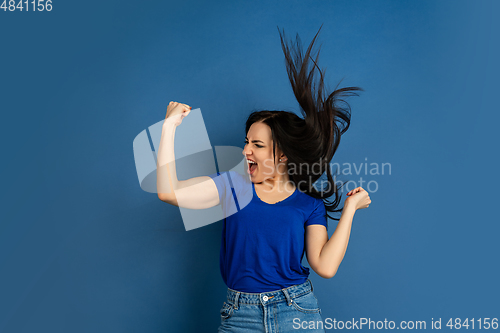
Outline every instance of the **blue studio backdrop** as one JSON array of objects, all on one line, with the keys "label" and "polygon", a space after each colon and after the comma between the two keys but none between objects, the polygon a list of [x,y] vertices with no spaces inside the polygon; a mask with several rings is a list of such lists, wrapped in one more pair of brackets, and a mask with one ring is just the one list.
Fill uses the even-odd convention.
[{"label": "blue studio backdrop", "polygon": [[[319,63],[329,87],[359,86],[366,91],[348,100],[352,109],[351,127],[343,137],[333,162],[352,171],[339,178],[368,190],[373,204],[355,213],[348,249],[335,277],[325,280],[310,270],[323,318],[344,322],[362,320],[425,323],[420,331],[439,331],[435,323],[441,320],[441,331],[464,330],[466,318],[471,331],[499,331],[493,319],[500,317],[499,291],[498,157],[499,25],[500,3],[496,1],[176,1],[111,1],[91,2],[52,0],[37,4],[6,1],[0,10],[0,107],[2,119],[2,195],[0,214],[0,332],[13,333],[36,332],[215,332],[221,321],[219,312],[227,292],[218,268],[222,221],[186,231],[179,208],[166,204],[140,186],[132,143],[139,133],[164,118],[169,101],[177,101],[201,110],[210,146],[244,147],[244,123],[250,111],[262,109],[300,111],[289,84],[277,27],[284,29],[288,39],[298,33],[305,49],[323,23],[316,45],[321,45]],[[329,236],[335,231],[336,222],[329,219]],[[381,167],[378,173],[370,171],[375,164]]]}]

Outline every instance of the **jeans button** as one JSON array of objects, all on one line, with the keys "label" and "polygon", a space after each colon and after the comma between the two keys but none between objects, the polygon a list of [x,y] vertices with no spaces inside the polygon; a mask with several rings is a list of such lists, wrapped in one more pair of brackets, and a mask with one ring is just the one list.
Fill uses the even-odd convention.
[{"label": "jeans button", "polygon": [[268,296],[263,296],[263,299],[265,302],[268,301]]}]

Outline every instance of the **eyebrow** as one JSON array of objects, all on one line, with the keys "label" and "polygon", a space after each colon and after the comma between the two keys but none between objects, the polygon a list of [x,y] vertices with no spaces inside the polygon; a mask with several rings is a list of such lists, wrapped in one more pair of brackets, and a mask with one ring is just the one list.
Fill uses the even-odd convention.
[{"label": "eyebrow", "polygon": [[[263,141],[259,140],[252,140],[252,143],[258,142],[265,143]],[[245,136],[245,140],[248,140],[247,136],[246,138]]]}]

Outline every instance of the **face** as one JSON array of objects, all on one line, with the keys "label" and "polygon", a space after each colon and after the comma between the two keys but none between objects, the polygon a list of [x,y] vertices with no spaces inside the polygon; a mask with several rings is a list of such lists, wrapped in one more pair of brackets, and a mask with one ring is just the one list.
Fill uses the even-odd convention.
[{"label": "face", "polygon": [[[275,164],[277,165],[280,157],[283,161],[279,163],[282,170],[285,166],[283,162],[286,158],[277,147],[275,152],[276,156],[273,164],[273,144],[271,130],[269,126],[261,122],[257,122],[252,124],[245,139],[245,145],[242,153],[247,159],[248,166],[247,171],[250,175],[251,180],[258,183],[270,178],[276,178],[285,171],[276,169]],[[256,162],[256,165],[251,164],[249,160]]]}]

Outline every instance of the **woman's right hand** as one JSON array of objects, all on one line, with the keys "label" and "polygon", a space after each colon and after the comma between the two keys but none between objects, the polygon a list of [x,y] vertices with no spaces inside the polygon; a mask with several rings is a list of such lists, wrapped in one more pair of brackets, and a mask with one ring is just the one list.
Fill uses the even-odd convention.
[{"label": "woman's right hand", "polygon": [[182,119],[188,115],[191,109],[189,105],[171,101],[168,106],[166,115],[165,119],[169,119],[169,121],[171,121],[177,126],[178,126],[182,123]]}]

